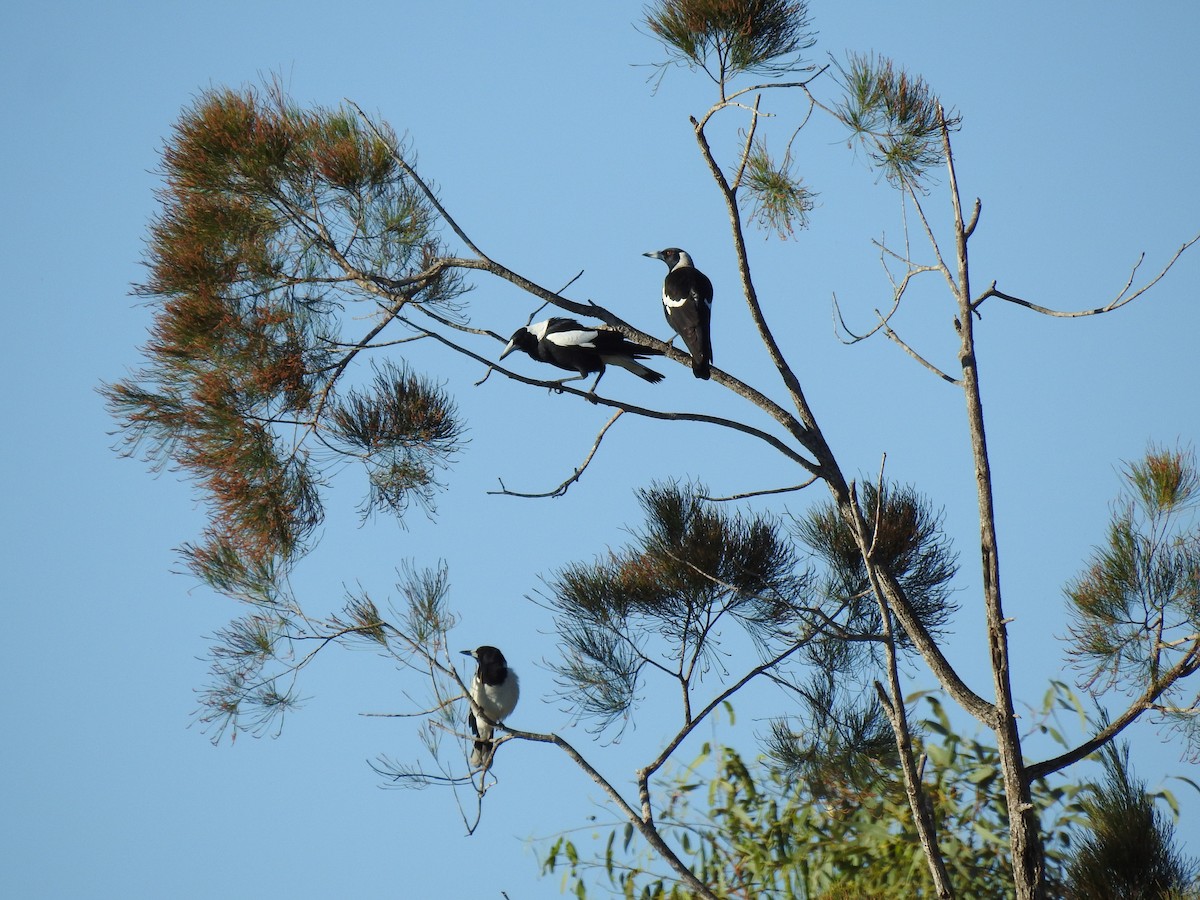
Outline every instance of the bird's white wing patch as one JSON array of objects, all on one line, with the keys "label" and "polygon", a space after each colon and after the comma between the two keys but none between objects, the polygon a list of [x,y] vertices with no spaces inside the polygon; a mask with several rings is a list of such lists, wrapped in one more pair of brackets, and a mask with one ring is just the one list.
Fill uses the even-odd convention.
[{"label": "bird's white wing patch", "polygon": [[665,306],[669,308],[677,308],[681,306],[689,300],[689,297],[685,297],[677,299],[671,298],[664,290],[662,297],[662,301]]},{"label": "bird's white wing patch", "polygon": [[566,347],[576,346],[594,348],[594,341],[598,334],[596,330],[584,330],[553,333],[545,336],[546,340],[559,346]]}]

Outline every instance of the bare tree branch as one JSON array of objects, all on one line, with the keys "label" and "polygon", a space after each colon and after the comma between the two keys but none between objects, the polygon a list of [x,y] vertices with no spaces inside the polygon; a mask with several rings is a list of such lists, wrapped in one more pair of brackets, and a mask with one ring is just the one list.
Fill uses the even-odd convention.
[{"label": "bare tree branch", "polygon": [[[426,329],[406,318],[401,317],[400,321],[457,351],[473,359],[515,381],[581,397],[597,405],[607,406],[629,413],[652,419],[695,422],[716,425],[747,434],[767,443],[786,457],[817,475],[817,464],[804,457],[775,436],[756,428],[734,420],[700,413],[660,411],[588,393],[560,382],[532,379],[511,371],[451,341],[442,334]],[[494,335],[499,340],[504,340]]]},{"label": "bare tree branch", "polygon": [[1069,318],[1097,315],[1113,311],[1134,301],[1161,281],[1179,259],[1183,253],[1200,240],[1200,233],[1185,242],[1175,253],[1159,273],[1139,288],[1130,293],[1137,272],[1145,258],[1145,253],[1141,254],[1132,268],[1129,278],[1123,287],[1112,300],[1102,306],[1084,310],[1070,311],[1055,310],[1000,291],[996,287],[997,282],[993,281],[987,290],[971,304],[972,310],[977,310],[989,297],[996,297],[1047,316]]},{"label": "bare tree branch", "polygon": [[373,122],[354,101],[346,100],[348,104],[353,107],[375,136],[388,147],[392,157],[427,197],[430,202],[463,243],[482,260],[489,259],[475,244],[442,205],[436,194],[416,172],[389,139],[380,132]]},{"label": "bare tree branch", "polygon": [[1193,674],[1200,669],[1200,641],[1196,641],[1188,653],[1177,662],[1163,677],[1153,680],[1143,693],[1130,704],[1125,710],[1091,738],[1059,756],[1025,767],[1026,777],[1031,780],[1046,777],[1083,759],[1098,750],[1118,735],[1144,712],[1155,708],[1155,703],[1168,689],[1182,678]]},{"label": "bare tree branch", "polygon": [[[892,286],[893,292],[892,306],[886,315],[881,315],[877,308],[875,311],[881,322],[864,334],[857,334],[847,326],[835,293],[833,297],[834,311],[842,329],[851,339],[847,341],[842,339],[835,328],[835,334],[842,343],[850,345],[869,338],[886,327],[891,318],[898,310],[912,278],[922,274],[942,271],[938,266],[918,265],[906,255],[901,255],[887,247],[883,241],[873,241],[880,250],[880,262]],[[888,255],[905,264],[905,274],[898,282],[887,265]]]},{"label": "bare tree branch", "polygon": [[968,232],[964,219],[950,137],[950,123],[939,102],[937,108],[944,159],[948,177],[953,216],[957,278],[947,273],[958,307],[959,358],[974,465],[980,528],[980,563],[996,715],[993,725],[1009,816],[1010,847],[1018,900],[1034,900],[1042,895],[1044,854],[1037,813],[1032,803],[1030,782],[1024,767],[1020,734],[1016,724],[1013,699],[1008,634],[1003,613],[993,479],[988,450],[973,329],[969,271]]},{"label": "bare tree branch", "polygon": [[711,502],[729,502],[753,497],[793,492],[801,490],[811,485],[817,481],[818,477],[814,476],[801,483],[793,486],[744,492],[721,497],[715,497],[701,494],[699,498]]},{"label": "bare tree branch", "polygon": [[749,110],[751,114],[751,122],[747,132],[737,171],[730,185],[730,190],[736,193],[740,186],[752,151],[754,135],[757,129],[761,95],[755,97],[753,107]]},{"label": "bare tree branch", "polygon": [[818,443],[812,443],[816,429],[816,421],[806,400],[798,379],[788,363],[765,319],[751,275],[738,204],[736,189],[731,187],[712,151],[701,123],[693,117],[692,122],[698,146],[725,200],[734,240],[744,297],[760,337],[784,383],[803,424],[805,433],[795,435],[812,453],[824,442],[822,437]]},{"label": "bare tree branch", "polygon": [[491,494],[498,494],[517,497],[532,498],[561,497],[566,493],[570,486],[578,481],[593,459],[606,433],[623,413],[624,409],[618,409],[602,428],[598,434],[589,452],[581,464],[577,466],[571,476],[555,488],[550,491],[538,493],[525,493],[508,490],[501,481],[501,490],[487,492]]},{"label": "bare tree branch", "polygon": [[717,900],[716,896],[691,870],[665,841],[654,825],[651,811],[648,807],[648,791],[640,800],[644,808],[640,813],[631,806],[614,786],[598,771],[568,742],[557,734],[528,732],[502,725],[497,726],[517,739],[554,745],[561,750],[594,781],[618,808],[624,816],[692,891],[707,900]]},{"label": "bare tree branch", "polygon": [[899,345],[910,356],[935,375],[951,384],[958,386],[962,385],[961,381],[952,377],[928,361],[902,340],[890,326],[879,310],[874,310],[880,321],[878,328],[882,328],[887,337]]}]

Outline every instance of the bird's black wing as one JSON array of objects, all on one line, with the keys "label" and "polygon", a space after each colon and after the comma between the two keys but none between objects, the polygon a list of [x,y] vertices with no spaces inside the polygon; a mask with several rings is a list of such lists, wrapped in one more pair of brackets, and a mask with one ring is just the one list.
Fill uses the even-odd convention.
[{"label": "bird's black wing", "polygon": [[620,332],[610,329],[598,329],[593,343],[599,353],[605,356],[616,355],[638,359],[662,355],[662,351],[640,345],[628,339]]},{"label": "bird's black wing", "polygon": [[682,337],[693,360],[693,368],[698,377],[707,377],[708,367],[712,360],[711,317],[712,285],[707,277],[694,268],[686,267],[671,271],[664,283],[663,300],[665,314],[670,326]]},{"label": "bird's black wing", "polygon": [[578,371],[581,375],[600,371],[603,364],[595,344],[598,333],[597,329],[585,327],[571,319],[555,319],[538,346],[539,356],[545,361],[564,369]]}]

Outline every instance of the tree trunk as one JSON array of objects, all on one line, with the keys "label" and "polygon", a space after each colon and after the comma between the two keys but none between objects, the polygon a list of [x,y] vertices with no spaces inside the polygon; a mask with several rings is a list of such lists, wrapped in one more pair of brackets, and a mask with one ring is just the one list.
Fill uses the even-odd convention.
[{"label": "tree trunk", "polygon": [[949,187],[954,210],[957,265],[956,291],[959,309],[956,324],[961,339],[959,355],[977,487],[981,540],[981,567],[989,649],[995,695],[997,721],[993,724],[1004,782],[1010,825],[1010,842],[1015,890],[1018,900],[1043,900],[1043,849],[1039,818],[1031,801],[1030,784],[1026,775],[1013,706],[1006,623],[1001,600],[998,553],[992,486],[973,333],[973,308],[970,290],[967,244],[970,227],[964,221],[946,123],[942,114],[943,145],[949,176]]}]

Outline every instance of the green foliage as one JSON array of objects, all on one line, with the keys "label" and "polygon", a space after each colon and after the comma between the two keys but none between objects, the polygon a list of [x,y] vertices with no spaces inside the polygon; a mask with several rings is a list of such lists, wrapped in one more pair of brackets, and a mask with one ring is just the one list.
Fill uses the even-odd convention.
[{"label": "green foliage", "polygon": [[[685,856],[694,873],[720,898],[871,898],[897,900],[934,896],[932,882],[896,768],[883,761],[869,787],[846,779],[839,790],[816,793],[789,772],[747,761],[732,748],[706,748],[699,758],[658,787],[663,800],[658,822]],[[927,758],[926,791],[941,827],[939,840],[954,886],[962,897],[1003,897],[1011,894],[1007,823],[996,748],[955,732],[940,703],[931,695],[922,695],[930,716],[919,723],[917,750]],[[602,858],[587,861],[577,845],[561,838],[548,851],[543,867],[550,872],[563,862],[566,843],[572,849],[563,887],[577,896],[613,892],[628,898],[654,897],[681,900],[691,896],[684,885],[658,874],[642,859],[630,829],[619,839],[617,830],[596,836],[605,846]],[[1034,796],[1048,837],[1047,864],[1049,895],[1057,896],[1073,825],[1079,821],[1078,786],[1039,784]]]},{"label": "green foliage", "polygon": [[449,611],[448,601],[449,583],[449,571],[444,563],[437,568],[418,570],[410,568],[401,571],[402,579],[396,586],[404,598],[402,629],[418,646],[434,645],[457,625],[456,617]]},{"label": "green foliage", "polygon": [[182,554],[188,562],[193,574],[218,592],[252,604],[276,608],[282,600],[275,561],[272,557],[248,558],[220,535],[214,535],[202,545],[184,544]]},{"label": "green foliage", "polygon": [[370,130],[347,110],[299,110],[276,89],[266,91],[215,89],[204,93],[180,118],[164,150],[161,212],[152,224],[147,254],[149,278],[137,291],[158,305],[143,370],[105,390],[130,452],[143,452],[157,465],[176,464],[201,487],[212,515],[204,540],[183,550],[189,567],[217,589],[231,588],[238,596],[261,592],[263,579],[281,576],[307,546],[322,517],[322,472],[307,444],[314,435],[340,439],[367,465],[372,489],[366,507],[402,510],[413,493],[428,501],[433,473],[455,446],[460,431],[445,394],[413,374],[378,374],[373,395],[354,391],[338,401],[335,385],[363,344],[338,342],[344,304],[365,301],[388,321],[406,304],[451,308],[462,287],[451,275],[423,272],[438,251],[434,209],[399,164],[393,135]]},{"label": "green foliage", "polygon": [[[869,544],[876,560],[896,577],[914,611],[932,633],[942,629],[956,609],[950,598],[950,583],[956,571],[956,556],[941,528],[940,517],[911,487],[885,484],[883,491],[869,482],[863,486],[863,506]],[[851,620],[858,631],[877,634],[882,630],[878,607],[856,537],[831,501],[814,506],[803,518],[793,518],[793,530],[818,556],[829,572],[824,592],[853,609]],[[897,634],[897,642],[908,647],[908,638],[902,631]]]},{"label": "green foliage", "polygon": [[1105,779],[1081,795],[1081,807],[1087,822],[1067,865],[1066,900],[1182,900],[1200,897],[1200,862],[1184,857],[1175,844],[1173,824],[1165,818],[1144,785],[1130,771],[1128,747],[1121,749],[1110,743],[1102,752]]},{"label": "green foliage", "polygon": [[1200,490],[1200,474],[1197,470],[1194,454],[1180,451],[1169,451],[1159,448],[1150,448],[1144,460],[1127,466],[1126,477],[1138,497],[1143,508],[1165,513],[1186,508],[1195,501]]},{"label": "green foliage", "polygon": [[[188,569],[216,590],[253,605],[258,611],[219,632],[199,718],[222,732],[229,726],[258,733],[297,702],[282,675],[303,664],[294,655],[295,641],[306,638],[306,618],[290,600],[286,580],[295,561],[309,549],[323,516],[327,469],[348,458],[362,462],[370,485],[363,509],[402,513],[413,499],[430,508],[437,475],[460,445],[461,427],[449,396],[432,382],[394,362],[376,367],[368,384],[341,390],[350,365],[405,308],[455,314],[462,282],[432,262],[441,255],[435,207],[402,162],[394,134],[374,128],[349,110],[298,109],[275,87],[265,91],[216,89],[205,92],[180,117],[163,151],[161,210],[151,226],[147,252],[148,278],[136,291],[156,304],[144,369],[104,390],[130,453],[142,452],[157,466],[173,464],[196,482],[209,508],[209,522],[201,539],[181,547]],[[379,318],[364,335],[341,340],[342,329],[367,316],[344,312],[354,302]],[[370,625],[371,607],[349,610],[358,635],[382,643],[385,634]]]},{"label": "green foliage", "polygon": [[[766,516],[728,515],[704,499],[701,486],[669,483],[638,491],[646,521],[633,546],[590,563],[571,564],[555,573],[548,583],[566,653],[557,671],[564,695],[582,715],[594,717],[602,729],[628,713],[635,699],[642,669],[649,664],[689,681],[707,671],[716,661],[719,645],[718,620],[732,619],[763,643],[792,631],[809,581],[777,522]],[[652,634],[663,639],[661,653],[649,646]]]},{"label": "green foliage", "polygon": [[646,11],[645,21],[650,30],[664,45],[673,61],[702,69],[720,84],[741,73],[752,72],[778,74],[804,69],[801,54],[816,42],[810,27],[807,3],[802,0],[660,0]]},{"label": "green foliage", "polygon": [[923,79],[896,68],[890,59],[871,56],[851,55],[845,67],[838,67],[845,96],[835,111],[842,122],[851,129],[852,137],[863,146],[869,158],[895,185],[908,184],[919,188],[930,168],[944,162],[943,127],[955,129],[959,122],[958,117],[946,116],[939,100]]},{"label": "green foliage", "polygon": [[[447,568],[443,565],[433,569],[401,568],[396,587],[403,599],[391,622],[366,591],[348,592],[341,611],[321,621],[307,616],[285,596],[278,594],[251,614],[236,619],[216,633],[210,652],[209,684],[199,694],[198,720],[217,742],[228,732],[234,740],[242,732],[257,736],[282,729],[283,715],[302,704],[297,692],[298,676],[323,647],[334,644],[369,648],[407,668],[414,666],[413,657],[421,657],[421,668],[445,672],[436,662],[436,653],[446,651],[446,634],[457,624],[447,605],[449,582]],[[434,704],[443,714],[443,726],[461,733],[464,725],[455,722],[453,703]],[[435,740],[441,735],[434,727],[425,735]],[[450,696],[461,695],[456,685],[448,691]],[[395,770],[385,772],[394,778]]]},{"label": "green foliage", "polygon": [[[730,514],[707,500],[699,485],[667,483],[638,492],[646,520],[631,546],[588,563],[577,563],[559,570],[548,582],[550,603],[558,612],[557,627],[566,649],[557,670],[563,696],[574,710],[603,729],[630,715],[647,667],[683,681],[686,689],[718,662],[721,644],[717,623],[734,620],[763,648],[765,658],[782,651],[808,662],[813,674],[806,685],[786,680],[805,713],[775,731],[774,753],[817,782],[834,758],[851,767],[853,754],[814,757],[812,748],[844,737],[846,747],[868,748],[864,763],[874,765],[887,750],[890,734],[872,697],[866,705],[843,702],[846,692],[833,687],[869,684],[883,637],[879,610],[855,541],[832,506],[820,505],[792,529],[827,569],[823,581],[802,563],[800,551],[775,519],[761,515]],[[912,490],[888,487],[880,504],[875,487],[864,490],[876,557],[888,564],[931,630],[943,625],[953,609],[947,598],[955,562],[936,518]]]},{"label": "green foliage", "polygon": [[432,506],[436,467],[446,465],[459,446],[461,431],[454,402],[444,390],[413,374],[403,367],[388,363],[376,368],[373,383],[365,390],[347,390],[328,407],[329,430],[367,461],[371,490],[365,509],[389,509],[399,514],[415,496],[427,507]]},{"label": "green foliage", "polygon": [[294,679],[289,679],[284,672],[267,674],[269,668],[291,653],[290,622],[288,615],[262,612],[235,619],[214,635],[217,641],[210,650],[210,676],[208,688],[200,692],[200,707],[196,718],[207,728],[212,727],[215,743],[231,728],[233,737],[242,731],[258,736],[268,732],[272,727],[282,728],[282,714],[298,707],[300,702],[294,691]]},{"label": "green foliage", "polygon": [[761,228],[773,230],[783,239],[792,236],[796,228],[807,228],[808,216],[814,205],[813,195],[800,179],[791,174],[790,150],[778,165],[770,156],[763,141],[756,140],[747,157],[743,183],[751,202],[751,216]]},{"label": "green foliage", "polygon": [[[1150,684],[1169,698],[1180,695],[1177,680],[1200,669],[1200,532],[1190,514],[1197,492],[1197,468],[1194,455],[1151,448],[1144,460],[1126,467],[1126,490],[1113,512],[1106,545],[1095,549],[1086,570],[1065,588],[1072,617],[1070,653],[1084,670],[1087,687],[1097,696],[1115,687],[1141,693]],[[1194,714],[1159,701],[1156,709],[1186,735],[1193,755],[1200,749],[1200,738]]]},{"label": "green foliage", "polygon": [[882,772],[899,770],[900,765],[893,731],[881,706],[870,691],[859,696],[847,688],[845,667],[833,665],[817,670],[807,683],[796,688],[798,707],[797,714],[773,720],[765,754],[775,767],[792,781],[803,784],[813,798],[842,798],[872,791],[879,787]]}]

